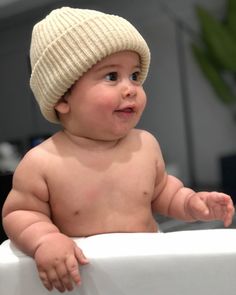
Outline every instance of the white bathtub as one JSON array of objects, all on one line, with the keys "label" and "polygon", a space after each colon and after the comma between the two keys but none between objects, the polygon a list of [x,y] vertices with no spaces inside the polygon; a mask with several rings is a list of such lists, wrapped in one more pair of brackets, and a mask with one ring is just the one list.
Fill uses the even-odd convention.
[{"label": "white bathtub", "polygon": [[[188,231],[170,233],[132,234],[105,234],[82,239],[75,239],[90,261],[89,265],[81,267],[82,286],[71,292],[67,292],[63,294],[80,295],[179,295],[236,295],[236,230],[231,229]],[[41,285],[33,259],[28,257],[18,250],[7,240],[0,247],[0,295],[35,295],[62,294],[56,291],[49,292]]]}]

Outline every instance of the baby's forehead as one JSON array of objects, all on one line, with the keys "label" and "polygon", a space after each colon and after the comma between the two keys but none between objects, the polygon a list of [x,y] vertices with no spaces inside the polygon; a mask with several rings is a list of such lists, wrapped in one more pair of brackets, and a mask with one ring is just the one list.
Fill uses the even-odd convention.
[{"label": "baby's forehead", "polygon": [[134,67],[140,67],[140,59],[139,54],[133,51],[121,51],[107,56],[93,66],[94,71],[95,70],[99,70],[108,67],[118,67],[124,65]]}]

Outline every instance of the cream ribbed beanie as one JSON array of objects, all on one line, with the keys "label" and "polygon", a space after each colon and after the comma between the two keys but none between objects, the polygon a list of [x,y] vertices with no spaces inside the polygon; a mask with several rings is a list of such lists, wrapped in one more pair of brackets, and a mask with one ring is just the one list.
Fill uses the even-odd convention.
[{"label": "cream ribbed beanie", "polygon": [[54,107],[58,101],[65,93],[82,75],[103,58],[114,53],[125,50],[131,50],[136,52],[140,55],[141,69],[141,81],[144,82],[148,71],[150,60],[150,54],[149,49],[145,41],[136,29],[126,20],[118,16],[106,14],[98,11],[66,7],[62,7],[53,11],[44,19],[35,25],[33,29],[30,52],[30,56],[32,71],[30,82],[30,86],[39,105],[42,113],[47,120],[56,123],[58,122]]}]

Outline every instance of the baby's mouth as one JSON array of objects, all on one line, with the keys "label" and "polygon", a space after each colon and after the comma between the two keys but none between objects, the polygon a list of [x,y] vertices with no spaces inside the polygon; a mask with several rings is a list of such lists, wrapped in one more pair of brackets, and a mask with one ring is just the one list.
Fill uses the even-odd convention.
[{"label": "baby's mouth", "polygon": [[114,112],[123,113],[133,113],[134,112],[134,108],[132,107],[127,107],[125,108],[119,109]]}]

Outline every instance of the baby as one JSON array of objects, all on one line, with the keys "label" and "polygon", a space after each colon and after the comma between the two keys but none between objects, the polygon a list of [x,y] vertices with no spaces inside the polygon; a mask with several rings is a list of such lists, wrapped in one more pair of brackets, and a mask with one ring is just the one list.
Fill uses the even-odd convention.
[{"label": "baby", "polygon": [[181,181],[165,172],[165,166],[158,142],[150,133],[135,128],[140,119],[146,104],[146,96],[142,85],[147,75],[150,59],[149,48],[139,32],[127,21],[120,17],[95,11],[64,7],[53,11],[33,28],[30,53],[32,69],[30,84],[44,117],[52,122],[60,122],[63,129],[27,153],[16,169],[13,180],[13,187],[3,207],[3,222],[6,233],[18,248],[34,258],[43,284],[49,290],[55,288],[61,292],[72,290],[75,284],[80,285],[79,264],[88,264],[87,259],[80,248],[76,246],[71,237],[84,237],[103,233],[122,232],[158,232],[158,226],[153,216],[155,212],[186,221],[207,220],[222,220],[225,226],[229,226],[232,220],[234,209],[231,198],[223,193],[211,192],[196,192],[183,186]]}]

